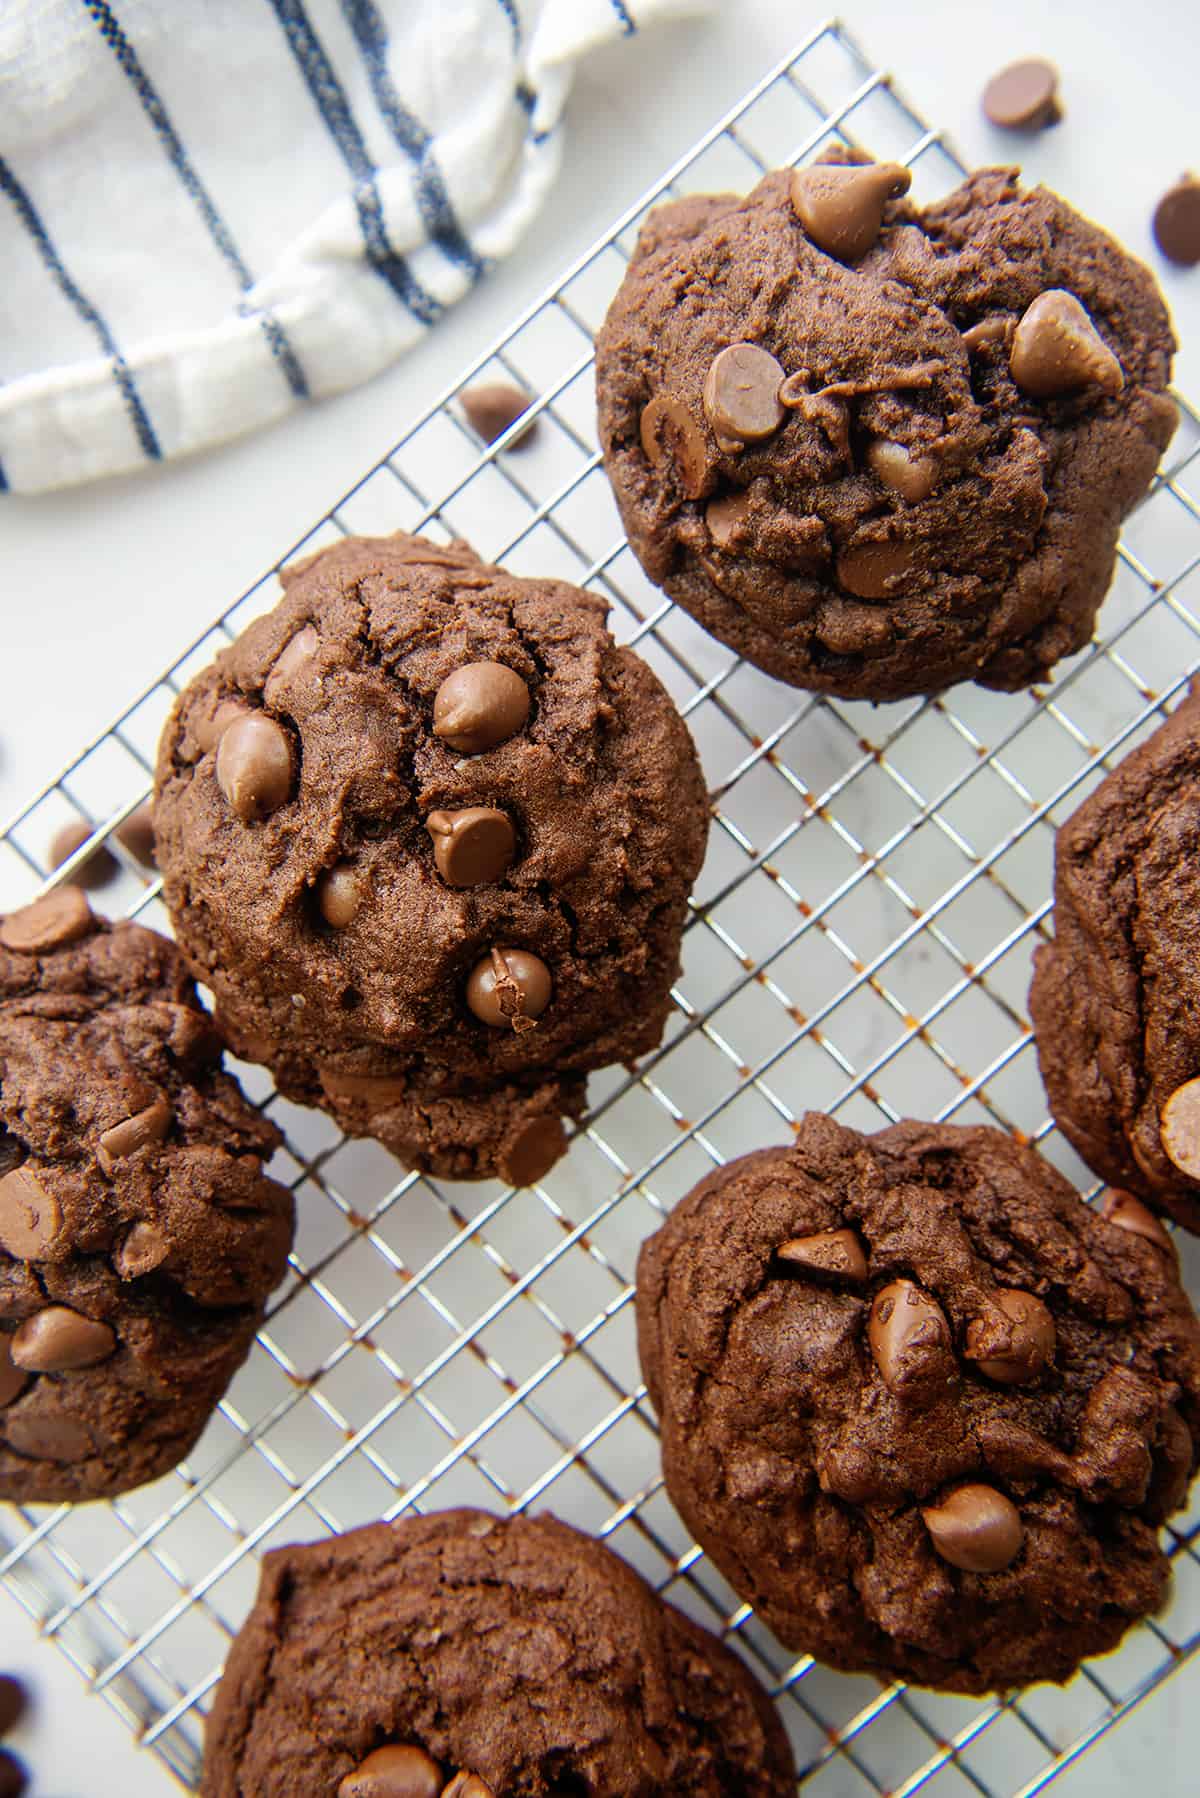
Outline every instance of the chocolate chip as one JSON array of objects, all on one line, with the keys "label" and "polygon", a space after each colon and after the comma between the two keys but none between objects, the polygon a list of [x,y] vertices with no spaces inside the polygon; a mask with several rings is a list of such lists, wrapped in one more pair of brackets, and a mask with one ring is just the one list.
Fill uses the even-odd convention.
[{"label": "chocolate chip", "polygon": [[15,1364],[29,1372],[56,1373],[87,1367],[109,1358],[116,1346],[116,1338],[112,1329],[104,1323],[88,1318],[65,1306],[48,1306],[22,1322],[12,1338],[11,1355]]},{"label": "chocolate chip", "polygon": [[958,1376],[948,1323],[938,1303],[910,1280],[900,1279],[887,1284],[876,1296],[869,1316],[868,1337],[871,1351],[887,1389],[903,1401],[923,1408],[944,1395]]},{"label": "chocolate chip", "polygon": [[793,171],[790,186],[791,205],[807,236],[822,250],[845,262],[853,263],[867,254],[879,235],[886,201],[907,193],[911,185],[911,171],[897,164],[855,165],[818,164]]},{"label": "chocolate chip", "polygon": [[748,493],[740,491],[710,499],[706,507],[705,522],[714,546],[724,551],[732,546],[751,508],[751,501]]},{"label": "chocolate chip", "polygon": [[17,1756],[6,1750],[0,1749],[0,1798],[22,1798],[29,1788],[29,1774],[27,1769]]},{"label": "chocolate chip", "polygon": [[61,1227],[62,1217],[58,1201],[26,1166],[20,1166],[0,1179],[0,1246],[18,1260],[42,1259]]},{"label": "chocolate chip", "polygon": [[264,701],[270,706],[286,710],[288,693],[310,677],[320,649],[320,637],[315,627],[310,624],[305,626],[291,638],[276,660],[266,678],[263,690]]},{"label": "chocolate chip", "polygon": [[1110,396],[1120,391],[1125,383],[1120,363],[1101,338],[1087,311],[1075,296],[1063,289],[1050,289],[1039,295],[1026,310],[1015,329],[1009,358],[1011,374],[1019,389],[1034,398],[1054,398],[1094,384]]},{"label": "chocolate chip", "polygon": [[764,441],[778,430],[786,414],[777,396],[786,374],[774,355],[757,344],[742,342],[723,348],[710,364],[703,390],[704,411],[721,447],[728,449]]},{"label": "chocolate chip", "polygon": [[867,1278],[868,1265],[861,1241],[852,1229],[843,1228],[823,1231],[784,1242],[776,1251],[777,1257],[786,1263],[803,1268],[808,1272],[844,1278],[854,1282],[861,1282]]},{"label": "chocolate chip", "polygon": [[9,1734],[26,1710],[28,1702],[28,1694],[22,1682],[12,1675],[0,1673],[0,1737]]},{"label": "chocolate chip", "polygon": [[443,1777],[437,1764],[417,1746],[390,1745],[377,1749],[366,1757],[357,1768],[343,1778],[337,1789],[337,1798],[441,1798],[443,1791]]},{"label": "chocolate chip", "polygon": [[456,1774],[442,1794],[442,1798],[497,1798],[492,1788],[479,1775],[463,1771]]},{"label": "chocolate chip", "polygon": [[317,887],[317,897],[319,908],[326,922],[338,929],[347,927],[357,914],[365,896],[364,881],[360,871],[352,863],[341,863],[321,874]]},{"label": "chocolate chip", "polygon": [[[462,409],[475,432],[489,445],[495,441],[529,408],[530,396],[515,384],[503,382],[481,384],[464,390],[461,395]],[[515,434],[506,447],[514,449],[530,442],[536,432],[538,419],[534,416],[523,429]]]},{"label": "chocolate chip", "polygon": [[998,1572],[1013,1562],[1023,1543],[1023,1528],[1018,1510],[1004,1494],[987,1485],[971,1483],[959,1487],[937,1505],[926,1507],[921,1512],[935,1549],[943,1560],[962,1570],[980,1574]]},{"label": "chocolate chip", "polygon": [[256,711],[234,718],[222,733],[216,755],[216,777],[221,790],[240,821],[247,824],[265,819],[279,809],[289,797],[293,780],[293,757],[289,735],[277,721]]},{"label": "chocolate chip", "polygon": [[1159,1219],[1133,1195],[1113,1187],[1107,1191],[1100,1207],[1100,1215],[1108,1222],[1118,1228],[1142,1237],[1175,1258],[1177,1251],[1171,1237]]},{"label": "chocolate chip", "polygon": [[1177,266],[1190,268],[1200,262],[1200,180],[1189,173],[1165,193],[1156,206],[1152,221],[1154,239],[1162,255]]},{"label": "chocolate chip", "polygon": [[246,706],[237,700],[229,699],[217,701],[215,695],[208,695],[206,709],[188,720],[193,737],[203,752],[207,753],[218,746],[226,730],[235,719],[248,713]]},{"label": "chocolate chip", "polygon": [[1200,1078],[1194,1078],[1176,1089],[1163,1106],[1160,1115],[1160,1133],[1163,1150],[1174,1166],[1182,1173],[1192,1179],[1200,1179]]},{"label": "chocolate chip", "polygon": [[979,321],[962,332],[962,342],[970,353],[999,344],[1008,344],[1015,330],[1015,321],[1007,316],[995,315]]},{"label": "chocolate chip", "polygon": [[1020,1289],[1002,1289],[995,1294],[995,1305],[1004,1316],[998,1318],[993,1314],[973,1319],[967,1329],[965,1352],[986,1376],[1000,1384],[1025,1384],[1037,1378],[1053,1357],[1056,1341],[1055,1321],[1045,1304],[1032,1294]]},{"label": "chocolate chip", "polygon": [[85,1424],[76,1418],[60,1411],[26,1405],[6,1419],[5,1428],[8,1447],[30,1458],[70,1463],[84,1459],[93,1452],[92,1438]]},{"label": "chocolate chip", "polygon": [[917,567],[916,547],[905,541],[893,540],[885,542],[871,542],[850,548],[838,557],[836,567],[839,584],[850,593],[863,599],[876,600],[886,599],[893,590],[893,584],[902,580]]},{"label": "chocolate chip", "polygon": [[539,957],[524,949],[494,948],[476,964],[467,981],[466,994],[468,1006],[475,1016],[492,1028],[503,1029],[509,1025],[519,1033],[532,1029],[534,1020],[544,1012],[551,999],[552,979],[549,969]]},{"label": "chocolate chip", "polygon": [[530,709],[530,691],[521,676],[504,664],[488,661],[465,664],[449,675],[440,685],[434,698],[433,731],[447,745],[465,756],[481,753],[506,742],[524,726]]},{"label": "chocolate chip", "polygon": [[881,439],[871,441],[866,453],[867,462],[878,480],[909,503],[918,503],[932,492],[937,482],[939,470],[934,458],[915,455],[899,443]]},{"label": "chocolate chip", "polygon": [[1058,71],[1050,62],[1037,58],[1018,61],[1002,69],[989,80],[982,95],[982,104],[985,115],[992,124],[1005,129],[1043,129],[1057,123],[1063,115],[1058,99]]},{"label": "chocolate chip", "polygon": [[171,1105],[160,1095],[148,1106],[105,1130],[100,1136],[96,1153],[98,1162],[105,1173],[112,1176],[116,1163],[131,1156],[147,1145],[162,1143],[169,1129],[173,1115]]},{"label": "chocolate chip", "polygon": [[0,1335],[0,1409],[10,1404],[20,1393],[27,1382],[27,1376],[11,1359],[11,1338],[6,1335]]},{"label": "chocolate chip", "polygon": [[511,865],[516,849],[516,838],[512,823],[504,812],[494,808],[473,807],[454,811],[434,811],[426,819],[426,827],[433,839],[435,864],[442,879],[452,888],[468,888],[501,880]]},{"label": "chocolate chip", "polygon": [[[62,826],[54,835],[49,846],[49,863],[52,870],[60,867],[93,835],[93,827],[83,819]],[[69,876],[73,884],[88,889],[102,885],[116,872],[117,864],[110,851],[101,844]]]},{"label": "chocolate chip", "polygon": [[561,1157],[566,1147],[565,1133],[560,1118],[547,1115],[533,1118],[521,1124],[512,1139],[503,1145],[496,1159],[497,1170],[500,1176],[514,1186],[521,1187],[536,1184]]},{"label": "chocolate chip", "polygon": [[401,1102],[408,1094],[410,1083],[408,1075],[399,1073],[393,1074],[371,1075],[323,1067],[318,1071],[323,1089],[330,1098],[347,1102],[363,1102],[371,1112],[383,1111]]},{"label": "chocolate chip", "polygon": [[156,851],[153,821],[153,806],[148,800],[133,812],[116,829],[115,834],[118,840],[141,865],[152,869],[156,864]]},{"label": "chocolate chip", "polygon": [[0,926],[0,944],[11,951],[23,953],[42,953],[77,940],[89,932],[94,921],[87,899],[78,887],[68,884],[56,888],[25,907],[8,915]]},{"label": "chocolate chip", "polygon": [[131,1228],[114,1257],[114,1264],[121,1279],[138,1278],[156,1269],[166,1259],[169,1252],[169,1240],[161,1227],[153,1221],[139,1220]]},{"label": "chocolate chip", "polygon": [[644,452],[653,467],[660,468],[668,458],[675,469],[685,495],[690,498],[702,497],[710,483],[712,472],[706,435],[684,402],[671,395],[655,395],[642,411],[640,422],[640,439]]}]

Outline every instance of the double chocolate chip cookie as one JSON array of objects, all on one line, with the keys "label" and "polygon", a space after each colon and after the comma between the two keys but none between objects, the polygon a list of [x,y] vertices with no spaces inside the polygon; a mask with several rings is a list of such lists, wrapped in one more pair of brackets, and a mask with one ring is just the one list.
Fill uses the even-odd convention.
[{"label": "double chocolate chip cookie", "polygon": [[0,1498],[23,1503],[97,1498],[126,1490],[165,1473],[187,1454],[253,1341],[268,1295],[284,1274],[292,1230],[292,1195],[262,1173],[279,1135],[221,1070],[221,1046],[174,945],[147,928],[99,921],[79,888],[67,886],[0,920]]},{"label": "double chocolate chip cookie", "polygon": [[1124,759],[1056,834],[1054,942],[1037,950],[1030,999],[1041,1071],[1056,1121],[1089,1166],[1105,1180],[1128,1190],[1193,1231],[1200,1229],[1200,690],[1196,686],[1146,743]]},{"label": "double chocolate chip cookie", "polygon": [[795,1791],[795,1774],[784,1730],[766,1695],[738,1658],[651,1591],[637,1574],[605,1547],[549,1516],[502,1521],[479,1511],[459,1510],[357,1529],[339,1538],[267,1553],[256,1604],[232,1648],[207,1728],[202,1798],[537,1798],[656,1798],[668,1792],[703,1798],[781,1798]]},{"label": "double chocolate chip cookie", "polygon": [[687,729],[649,668],[605,631],[603,602],[562,582],[521,579],[481,562],[467,547],[403,537],[347,541],[285,575],[285,598],[184,691],[161,741],[155,817],[159,863],[180,947],[215,995],[219,1022],[240,1055],[269,1064],[284,1094],[328,1109],[349,1133],[375,1135],[407,1163],[460,1179],[495,1174],[520,1185],[541,1177],[564,1149],[562,1115],[580,1115],[588,1069],[632,1058],[658,1043],[668,1009],[689,889],[701,863],[707,828],[706,791]]},{"label": "double chocolate chip cookie", "polygon": [[880,700],[936,691],[965,678],[1005,690],[1027,686],[1086,643],[1112,574],[1119,523],[1146,488],[1177,419],[1167,388],[1174,345],[1167,312],[1150,274],[1098,228],[1045,189],[1022,190],[1012,169],[977,171],[940,202],[920,211],[907,200],[907,169],[846,159],[767,175],[750,195],[680,199],[651,214],[597,343],[597,387],[603,456],[631,544],[649,577],[724,642],[782,681],[839,695]]},{"label": "double chocolate chip cookie", "polygon": [[1099,1215],[1045,1161],[994,1129],[904,1123],[869,1137],[809,1114],[791,1146],[750,1154],[704,1179],[642,1250],[638,1273],[638,1324],[643,1373],[662,1423],[665,1482],[680,1513],[722,1572],[784,1643],[845,1670],[870,1670],[964,1693],[1069,1677],[1084,1657],[1114,1648],[1128,1626],[1160,1606],[1170,1579],[1157,1528],[1185,1500],[1200,1441],[1200,1326],[1181,1288],[1170,1238],[1147,1209],[1124,1194]]}]

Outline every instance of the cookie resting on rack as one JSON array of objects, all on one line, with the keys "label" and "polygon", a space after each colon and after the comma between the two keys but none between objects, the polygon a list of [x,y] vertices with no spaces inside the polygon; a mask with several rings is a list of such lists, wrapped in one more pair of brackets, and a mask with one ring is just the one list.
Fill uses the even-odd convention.
[{"label": "cookie resting on rack", "polygon": [[134,923],[110,925],[93,915],[81,890],[65,886],[0,920],[0,1498],[20,1503],[93,1499],[127,1490],[167,1472],[187,1454],[252,1343],[267,1297],[284,1274],[292,1233],[292,1195],[262,1172],[279,1139],[277,1129],[247,1103],[234,1080],[221,1071],[221,1045],[171,942]]},{"label": "cookie resting on rack", "polygon": [[795,1792],[795,1773],[783,1726],[760,1685],[731,1651],[659,1597],[611,1549],[548,1515],[504,1520],[465,1508],[360,1528],[342,1536],[267,1553],[255,1605],[233,1645],[207,1727],[202,1798],[558,1798],[654,1798],[673,1792],[697,1798],[783,1798]]},{"label": "cookie resting on rack", "polygon": [[1056,833],[1054,941],[1037,949],[1030,1003],[1042,1076],[1056,1122],[1097,1175],[1200,1233],[1200,685],[1194,684],[1179,706],[1143,745],[1125,757]]},{"label": "cookie resting on rack", "polygon": [[161,741],[155,816],[158,859],[178,939],[194,970],[214,991],[219,1022],[239,1055],[267,1064],[287,1097],[327,1108],[348,1133],[375,1136],[406,1163],[457,1179],[496,1175],[519,1185],[540,1178],[564,1150],[563,1117],[581,1114],[587,1070],[633,1058],[659,1042],[678,965],[687,897],[704,852],[708,803],[692,741],[670,698],[644,663],[608,635],[603,601],[560,581],[527,580],[481,562],[464,543],[445,546],[405,536],[347,541],[284,573],[285,598],[183,692]]},{"label": "cookie resting on rack", "polygon": [[846,1671],[871,1671],[965,1694],[1069,1677],[1084,1658],[1114,1648],[1127,1628],[1162,1604],[1170,1579],[1158,1527],[1185,1501],[1200,1441],[1200,1326],[1181,1287],[1171,1238],[1143,1206],[1119,1196],[1101,1216],[1043,1159],[993,1128],[903,1123],[868,1137],[810,1113],[789,1146],[746,1155],[703,1179],[641,1251],[636,1305],[643,1372],[662,1424],[665,1483],[685,1522],[737,1592],[786,1645]]},{"label": "cookie resting on rack", "polygon": [[907,200],[908,169],[845,159],[767,175],[749,196],[684,197],[651,213],[597,342],[597,388],[602,452],[631,544],[648,575],[717,638],[784,682],[842,696],[882,700],[938,691],[964,679],[1011,691],[1044,678],[1059,659],[1087,643],[1113,571],[1119,524],[1147,487],[1177,419],[1167,388],[1174,345],[1168,315],[1149,271],[1047,189],[1022,190],[1012,169],[979,170],[938,203],[920,210]]}]

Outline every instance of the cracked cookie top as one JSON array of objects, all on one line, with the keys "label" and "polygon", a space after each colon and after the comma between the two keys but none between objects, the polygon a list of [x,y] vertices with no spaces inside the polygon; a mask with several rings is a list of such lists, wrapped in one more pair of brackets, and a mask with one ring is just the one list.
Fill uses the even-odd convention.
[{"label": "cracked cookie top", "polygon": [[206,1731],[203,1798],[305,1798],[316,1792],[361,1798],[385,1792],[435,1798],[645,1798],[684,1792],[699,1798],[784,1798],[795,1791],[795,1773],[783,1728],[763,1690],[736,1656],[657,1595],[607,1547],[549,1516],[501,1518],[460,1509],[361,1528],[330,1540],[274,1550],[265,1556],[257,1600],[231,1651]]},{"label": "cracked cookie top", "polygon": [[994,1129],[904,1123],[867,1137],[810,1113],[791,1146],[754,1153],[715,1172],[684,1199],[640,1254],[637,1300],[641,1365],[662,1425],[665,1483],[686,1522],[738,1592],[788,1646],[848,1670],[874,1670],[965,1693],[1069,1676],[1084,1657],[1113,1648],[1128,1625],[1161,1604],[1169,1577],[1157,1527],[1185,1500],[1200,1441],[1200,1326],[1181,1287],[1171,1239],[1150,1212],[1125,1196],[1097,1214],[1047,1162]]},{"label": "cracked cookie top", "polygon": [[400,536],[344,543],[285,573],[285,598],[184,691],[161,742],[155,820],[167,899],[185,955],[215,993],[219,1021],[239,1053],[269,1063],[285,1092],[331,1109],[346,1128],[376,1134],[407,1161],[453,1174],[536,1178],[562,1149],[560,1112],[579,1110],[585,1070],[634,1056],[658,1041],[666,1014],[688,893],[703,854],[707,801],[691,740],[669,697],[640,658],[612,642],[601,600],[561,582],[525,580],[483,563],[467,548]]},{"label": "cracked cookie top", "polygon": [[165,1471],[185,1455],[251,1343],[267,1297],[284,1273],[292,1229],[292,1195],[262,1173],[279,1135],[221,1070],[221,1046],[174,945],[149,929],[96,919],[79,889],[65,887],[0,921],[0,1497],[21,1501],[93,1497],[125,1490]]},{"label": "cracked cookie top", "polygon": [[923,210],[909,203],[907,169],[859,162],[848,160],[767,175],[749,196],[686,197],[651,213],[597,343],[597,391],[603,456],[632,546],[648,575],[720,639],[783,681],[844,696],[885,699],[938,690],[965,678],[1008,690],[1032,683],[1086,642],[1112,573],[1119,522],[1145,490],[1177,417],[1166,391],[1174,345],[1168,316],[1150,272],[1048,190],[1022,190],[1012,169],[984,169]]}]

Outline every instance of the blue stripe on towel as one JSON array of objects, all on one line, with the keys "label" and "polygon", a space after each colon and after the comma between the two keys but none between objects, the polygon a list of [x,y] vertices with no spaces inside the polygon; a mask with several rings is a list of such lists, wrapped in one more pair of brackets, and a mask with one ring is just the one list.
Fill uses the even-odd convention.
[{"label": "blue stripe on towel", "polygon": [[0,492],[8,491],[8,482],[2,464],[0,464]]},{"label": "blue stripe on towel", "polygon": [[[171,163],[198,210],[216,248],[231,269],[244,293],[253,285],[253,279],[228,228],[187,155],[162,102],[107,0],[82,0],[135,91]],[[278,321],[259,308],[241,308],[244,316],[257,317],[264,335],[294,395],[308,399],[310,390],[297,356]]]},{"label": "blue stripe on towel", "polygon": [[509,21],[512,31],[514,49],[519,48],[522,36],[521,25],[516,0],[498,0],[499,5]]},{"label": "blue stripe on towel", "polygon": [[440,301],[426,291],[388,241],[380,196],[375,179],[376,172],[342,86],[299,0],[270,0],[302,75],[327,128],[355,180],[354,200],[367,252],[367,262],[422,324],[432,324],[444,309]]},{"label": "blue stripe on towel", "polygon": [[155,460],[161,459],[162,452],[130,371],[104,319],[68,273],[31,201],[5,161],[0,157],[0,191],[7,195],[46,267],[65,297],[94,333],[104,352],[111,360],[113,377],[123,397],[137,438],[146,456]]},{"label": "blue stripe on towel", "polygon": [[341,7],[363,56],[375,101],[398,146],[417,163],[417,204],[430,237],[449,259],[466,268],[476,280],[485,266],[459,227],[433,148],[431,133],[404,105],[392,80],[387,60],[389,43],[386,25],[373,0],[341,0]]},{"label": "blue stripe on towel", "polygon": [[627,35],[633,35],[637,29],[636,23],[623,0],[610,0],[613,9],[621,22],[623,33]]}]

